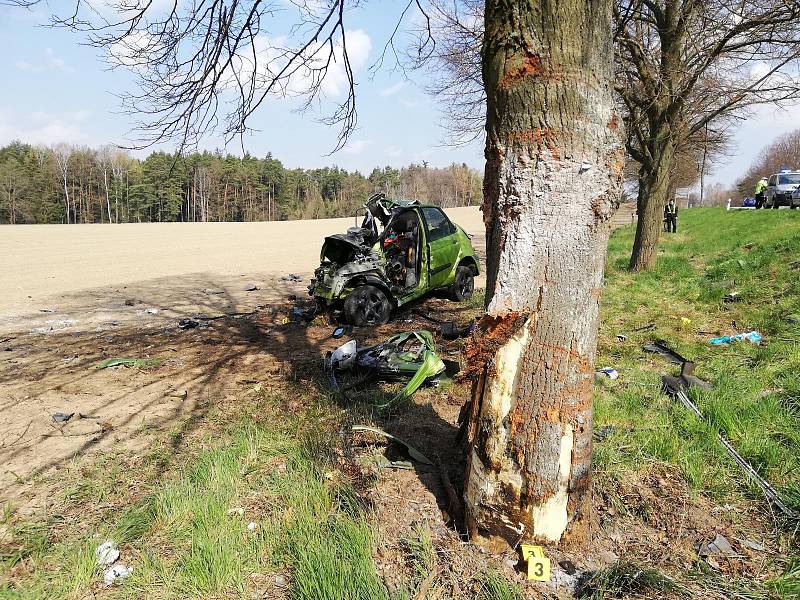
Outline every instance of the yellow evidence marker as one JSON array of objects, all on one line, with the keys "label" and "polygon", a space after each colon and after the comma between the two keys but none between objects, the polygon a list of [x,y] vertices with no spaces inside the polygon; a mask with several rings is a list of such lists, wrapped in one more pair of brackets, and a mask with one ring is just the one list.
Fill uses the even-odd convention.
[{"label": "yellow evidence marker", "polygon": [[545,557],[542,547],[533,545],[521,544],[521,549],[523,558],[527,563],[528,570],[527,573],[528,580],[545,581],[550,581],[550,568],[551,566],[550,559]]}]

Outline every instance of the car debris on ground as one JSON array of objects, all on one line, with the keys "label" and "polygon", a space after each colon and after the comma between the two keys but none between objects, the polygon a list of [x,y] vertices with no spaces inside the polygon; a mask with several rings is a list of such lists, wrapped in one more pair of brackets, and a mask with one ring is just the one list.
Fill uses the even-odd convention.
[{"label": "car debris on ground", "polygon": [[109,358],[96,365],[95,369],[104,369],[119,366],[143,368],[147,368],[161,364],[161,359],[146,359],[124,358]]},{"label": "car debris on ground", "polygon": [[390,440],[396,442],[405,448],[409,456],[414,460],[425,465],[434,466],[433,462],[418,450],[405,441],[389,433],[374,427],[363,425],[353,425],[350,430],[357,432],[366,432],[385,437]]},{"label": "car debris on ground", "polygon": [[[404,388],[381,407],[409,398],[426,382],[431,382],[445,371],[446,365],[436,353],[432,334],[426,329],[399,333],[391,337],[385,342],[359,349],[357,340],[351,340],[326,355],[325,367],[333,388],[345,398],[350,390],[374,378],[393,379],[401,379],[410,378]],[[341,374],[348,371],[363,375],[357,382],[347,385],[340,383]]]},{"label": "car debris on ground", "polygon": [[611,380],[615,380],[619,378],[619,373],[613,368],[609,367],[605,367],[600,369],[596,371],[595,376],[598,378],[607,378]]},{"label": "car debris on ground", "polygon": [[760,333],[756,331],[751,331],[728,336],[723,336],[710,339],[709,343],[713,345],[724,345],[741,341],[747,341],[758,346],[762,341],[763,339]]},{"label": "car debris on ground", "polygon": [[280,281],[295,282],[303,282],[302,278],[298,275],[293,273],[290,273],[290,274],[280,277]]}]

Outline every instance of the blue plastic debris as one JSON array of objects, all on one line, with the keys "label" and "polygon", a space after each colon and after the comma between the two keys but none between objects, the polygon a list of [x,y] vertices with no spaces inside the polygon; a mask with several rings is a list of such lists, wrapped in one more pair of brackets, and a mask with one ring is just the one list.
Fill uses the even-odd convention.
[{"label": "blue plastic debris", "polygon": [[756,331],[750,331],[752,332],[742,333],[730,336],[724,336],[710,339],[709,343],[713,345],[722,345],[745,340],[757,345],[761,343],[762,339],[761,334]]}]

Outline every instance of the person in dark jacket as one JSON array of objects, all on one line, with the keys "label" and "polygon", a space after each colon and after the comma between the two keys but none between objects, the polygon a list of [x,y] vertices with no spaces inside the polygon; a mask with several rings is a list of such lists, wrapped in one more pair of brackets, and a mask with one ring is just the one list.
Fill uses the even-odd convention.
[{"label": "person in dark jacket", "polygon": [[664,216],[667,232],[676,233],[677,229],[677,223],[678,207],[674,199],[672,199],[666,204],[664,211]]}]

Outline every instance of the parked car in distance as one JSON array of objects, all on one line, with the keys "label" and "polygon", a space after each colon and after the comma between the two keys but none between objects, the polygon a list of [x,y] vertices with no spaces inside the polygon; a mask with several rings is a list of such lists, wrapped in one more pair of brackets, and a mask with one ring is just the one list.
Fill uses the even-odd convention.
[{"label": "parked car in distance", "polygon": [[435,290],[446,290],[451,299],[462,302],[472,296],[479,263],[469,237],[462,228],[453,223],[439,207],[420,204],[416,201],[387,199],[384,194],[375,194],[363,205],[366,210],[361,227],[351,227],[345,234],[336,234],[326,237],[321,250],[321,261],[309,286],[309,293],[326,309],[341,312],[348,323],[359,326],[386,323],[394,309]]},{"label": "parked car in distance", "polygon": [[800,195],[796,194],[800,185],[800,171],[789,171],[787,170],[770,176],[765,194],[764,207],[776,209],[782,206],[789,206],[792,210],[800,206]]}]

